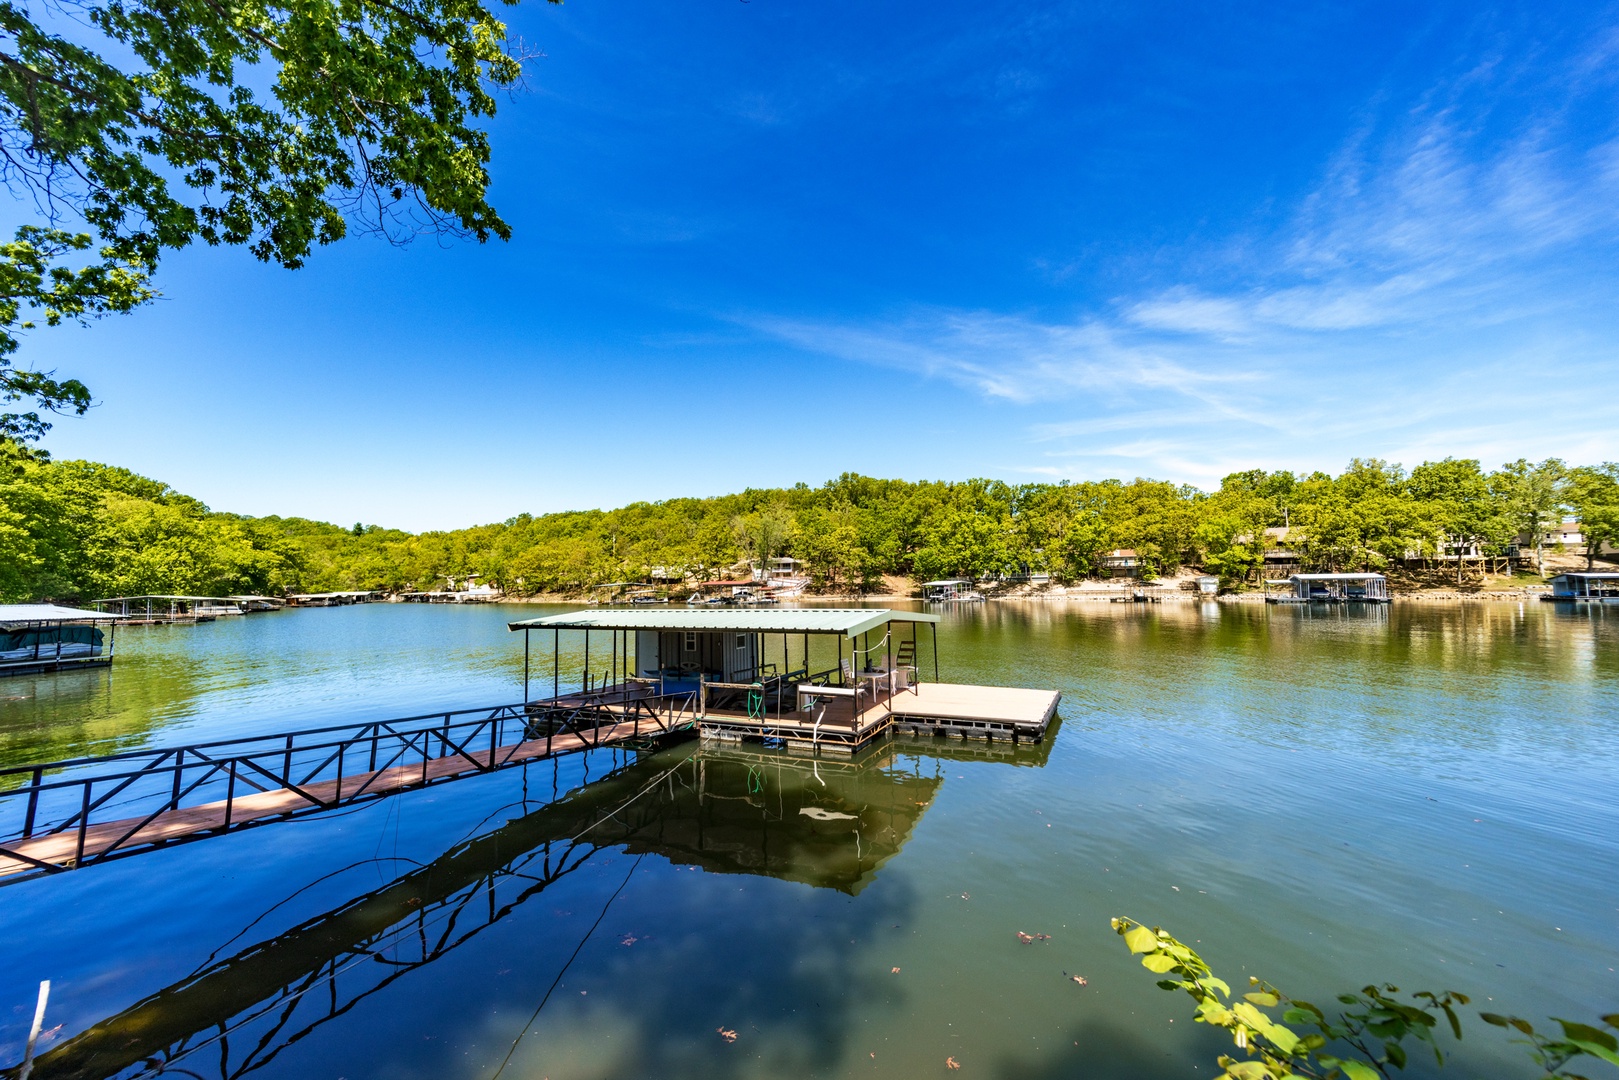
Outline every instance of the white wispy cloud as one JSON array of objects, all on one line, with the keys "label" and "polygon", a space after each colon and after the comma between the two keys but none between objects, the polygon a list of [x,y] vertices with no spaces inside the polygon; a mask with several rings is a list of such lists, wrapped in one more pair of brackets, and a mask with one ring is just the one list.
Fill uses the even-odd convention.
[{"label": "white wispy cloud", "polygon": [[1159,282],[1068,321],[994,311],[920,307],[888,319],[855,321],[751,315],[738,320],[757,332],[806,351],[951,381],[985,397],[1051,411],[1066,401],[1073,418],[1031,420],[1024,470],[1037,475],[1093,475],[1099,466],[1206,482],[1241,462],[1369,452],[1395,456],[1565,453],[1599,459],[1619,457],[1619,321],[1612,298],[1619,286],[1619,142],[1605,131],[1592,135],[1567,118],[1581,93],[1615,103],[1613,82],[1596,77],[1583,56],[1544,77],[1538,92],[1548,103],[1502,132],[1482,105],[1497,69],[1487,62],[1400,109],[1373,113],[1323,166],[1320,182],[1274,234],[1228,238],[1223,248],[1242,253],[1236,267],[1222,266],[1219,286],[1193,280]]}]

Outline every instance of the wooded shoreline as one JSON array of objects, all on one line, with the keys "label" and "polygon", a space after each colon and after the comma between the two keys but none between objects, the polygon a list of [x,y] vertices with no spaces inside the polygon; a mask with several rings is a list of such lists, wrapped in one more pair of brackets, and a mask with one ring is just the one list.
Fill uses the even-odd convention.
[{"label": "wooded shoreline", "polygon": [[[790,556],[802,564],[807,596],[877,598],[929,579],[964,577],[995,590],[1030,577],[1064,587],[1099,579],[1169,578],[1192,571],[1218,576],[1224,591],[1256,590],[1263,579],[1300,571],[1384,571],[1399,595],[1453,591],[1471,598],[1482,588],[1537,583],[1559,562],[1613,559],[1619,539],[1619,463],[1585,466],[1519,460],[1487,472],[1477,460],[1447,459],[1411,469],[1373,459],[1356,459],[1340,474],[1253,470],[1230,474],[1213,493],[1149,478],[1012,485],[996,480],[904,482],[846,474],[827,483],[542,515],[521,514],[500,523],[418,534],[362,523],[347,527],[295,517],[254,517],[224,512],[126,469],[84,461],[54,461],[24,444],[0,439],[0,600],[82,602],[119,594],[264,595],[352,590],[392,593],[483,589],[510,598],[586,599],[604,582],[633,582],[679,601],[702,580],[742,578],[777,557]],[[1557,529],[1577,516],[1579,542],[1563,543]]]}]

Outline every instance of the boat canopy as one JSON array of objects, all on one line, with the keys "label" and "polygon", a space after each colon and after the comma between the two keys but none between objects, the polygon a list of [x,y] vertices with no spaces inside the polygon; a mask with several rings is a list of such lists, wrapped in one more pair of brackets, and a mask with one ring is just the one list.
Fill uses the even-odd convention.
[{"label": "boat canopy", "polygon": [[939,586],[950,586],[973,585],[972,581],[968,579],[942,579],[923,583],[924,588]]},{"label": "boat canopy", "polygon": [[893,622],[938,624],[941,617],[928,613],[868,608],[779,608],[736,610],[680,610],[648,611],[633,609],[584,610],[508,623],[509,630],[627,630],[799,634],[838,634],[852,637]]},{"label": "boat canopy", "polygon": [[113,621],[124,616],[90,610],[64,607],[52,604],[14,604],[0,606],[0,624]]},{"label": "boat canopy", "polygon": [[1316,573],[1292,575],[1289,581],[1320,581],[1324,582],[1333,581],[1369,581],[1384,580],[1384,575],[1380,573],[1357,572],[1347,573]]}]

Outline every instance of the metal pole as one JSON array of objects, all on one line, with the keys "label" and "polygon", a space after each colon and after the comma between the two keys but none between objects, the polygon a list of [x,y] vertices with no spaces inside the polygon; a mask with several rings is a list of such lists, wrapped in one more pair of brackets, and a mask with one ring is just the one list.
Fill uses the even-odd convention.
[{"label": "metal pole", "polygon": [[583,684],[583,688],[587,693],[590,687],[589,668],[590,632],[587,627],[585,630],[584,651],[583,672],[582,680]]},{"label": "metal pole", "polygon": [[935,683],[939,682],[938,652],[937,633],[937,624],[931,625],[931,632],[933,648],[935,672]]},{"label": "metal pole", "polygon": [[32,789],[29,797],[25,820],[23,837],[32,837],[39,795],[39,788],[42,783],[43,767],[36,766],[33,770],[32,777]]},{"label": "metal pole", "polygon": [[528,705],[529,697],[530,669],[530,628],[524,627],[524,660],[523,697],[524,705]]},{"label": "metal pole", "polygon": [[[554,661],[553,680],[553,704],[559,696],[559,642],[560,630],[553,630],[553,657]],[[549,735],[548,737],[548,753],[549,751]]]},{"label": "metal pole", "polygon": [[44,980],[40,984],[34,1019],[26,1043],[24,1060],[18,1073],[19,1080],[28,1080],[31,1074],[36,1043],[41,1030],[49,996],[50,984],[49,980]]}]

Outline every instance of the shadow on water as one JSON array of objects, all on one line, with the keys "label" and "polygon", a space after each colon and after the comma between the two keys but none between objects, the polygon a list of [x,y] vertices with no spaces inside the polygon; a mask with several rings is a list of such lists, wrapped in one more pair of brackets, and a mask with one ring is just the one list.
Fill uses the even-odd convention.
[{"label": "shadow on water", "polygon": [[[329,1026],[348,1032],[387,999],[389,989],[517,915],[536,925],[536,898],[578,874],[622,883],[617,892],[590,885],[598,923],[612,905],[617,919],[640,928],[640,933],[603,931],[595,947],[608,953],[579,955],[596,932],[589,913],[538,928],[554,937],[534,971],[576,968],[577,978],[599,982],[598,999],[611,1005],[618,1037],[613,1069],[670,1076],[727,1076],[726,1057],[691,1032],[714,1032],[711,1016],[748,1018],[751,1039],[766,1032],[783,1069],[835,1061],[863,996],[853,960],[880,926],[900,927],[912,905],[904,886],[859,907],[837,898],[859,895],[906,842],[943,784],[937,759],[988,757],[1038,766],[1049,751],[1039,747],[978,747],[920,739],[882,746],[853,760],[797,759],[778,752],[684,746],[645,756],[276,935],[253,942],[251,930],[285,900],[259,915],[194,971],[47,1050],[35,1063],[41,1080],[169,1074],[226,1078],[289,1071],[281,1055]],[[552,1059],[589,1024],[573,999],[554,1008],[564,1029],[539,1016],[505,1050],[491,1037],[473,1053],[496,1062],[510,1050],[515,1077]],[[810,888],[754,904],[742,889],[719,884],[735,877],[768,879]],[[376,1073],[397,1052],[405,1064],[420,1063],[422,1051],[359,1035],[373,1046]],[[718,918],[730,918],[722,962],[714,963],[712,938],[685,934]]]}]

